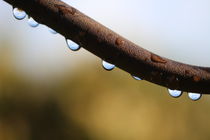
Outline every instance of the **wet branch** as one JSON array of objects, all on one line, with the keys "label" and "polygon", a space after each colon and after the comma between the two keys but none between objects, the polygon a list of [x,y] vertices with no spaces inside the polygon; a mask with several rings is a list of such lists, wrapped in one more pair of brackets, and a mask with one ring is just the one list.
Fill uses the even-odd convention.
[{"label": "wet branch", "polygon": [[202,67],[189,65],[173,61],[163,57],[161,57],[146,50],[133,43],[100,24],[95,21],[89,17],[80,12],[76,9],[68,5],[61,1],[57,0],[3,0],[16,7],[18,7],[24,10],[38,22],[46,25],[52,28],[61,34],[65,37],[74,41],[80,45],[84,48],[102,59],[115,65],[121,69],[126,71],[131,74],[139,77],[143,79],[159,85],[164,86],[171,89],[176,89],[184,91],[197,93],[210,94],[210,68],[206,67]]}]

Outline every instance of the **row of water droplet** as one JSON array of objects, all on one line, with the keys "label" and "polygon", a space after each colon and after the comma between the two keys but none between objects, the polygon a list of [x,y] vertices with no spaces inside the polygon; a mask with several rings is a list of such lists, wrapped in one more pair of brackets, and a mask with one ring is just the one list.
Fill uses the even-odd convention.
[{"label": "row of water droplet", "polygon": [[[26,18],[27,16],[26,12],[18,8],[13,8],[13,16],[18,20],[22,20]],[[34,28],[39,26],[39,23],[35,21],[32,17],[28,16],[28,21],[27,21],[29,26],[33,27]],[[58,33],[57,32],[50,28],[49,27],[49,31],[54,34]]]},{"label": "row of water droplet", "polygon": [[[18,8],[13,8],[13,14],[16,19],[20,20],[24,19],[27,15],[24,11]],[[71,40],[70,39],[66,39],[66,41],[68,48],[72,50],[72,51],[76,51],[80,49],[80,46]],[[115,65],[107,62],[103,60],[102,63],[103,68],[106,70],[110,71],[114,69],[115,67]],[[181,96],[183,92],[178,90],[174,90],[168,89],[169,94],[173,97],[176,98],[177,98]],[[200,99],[202,95],[203,94],[197,93],[188,93],[188,96],[191,100],[196,101]],[[28,24],[32,27],[36,27],[40,24],[39,23],[35,21],[32,17],[28,17]],[[140,80],[138,81],[142,80],[142,79],[136,76],[132,75],[132,77],[136,80]],[[49,30],[52,34],[56,34],[57,32],[54,30],[50,28]]]},{"label": "row of water droplet", "polygon": [[[174,90],[168,89],[169,95],[175,98],[177,98],[181,96],[183,92],[178,90]],[[196,101],[200,99],[202,95],[203,94],[197,93],[190,93],[189,91],[188,96],[191,100]],[[103,68],[109,71],[115,68],[115,65],[112,64],[105,61],[102,61]],[[132,77],[136,80],[142,80],[142,79],[136,76],[131,75],[133,76]]]},{"label": "row of water droplet", "polygon": [[[19,20],[24,20],[22,19],[26,18],[27,15],[26,12],[18,8],[13,8],[13,14],[15,18]],[[66,39],[67,46],[73,51],[76,51],[80,49],[80,46],[74,42],[69,39]],[[28,16],[28,24],[32,27],[34,27],[32,28],[38,27],[39,23],[35,21],[32,17]],[[54,30],[50,28],[49,27],[49,31],[53,34],[54,34],[58,33]]]},{"label": "row of water droplet", "polygon": [[[195,101],[199,100],[202,96],[202,94],[198,93],[192,93],[190,92],[189,91],[188,96],[191,100]],[[176,98],[180,97],[181,96],[183,92],[178,90],[174,90],[168,89],[169,94],[173,97]]]}]

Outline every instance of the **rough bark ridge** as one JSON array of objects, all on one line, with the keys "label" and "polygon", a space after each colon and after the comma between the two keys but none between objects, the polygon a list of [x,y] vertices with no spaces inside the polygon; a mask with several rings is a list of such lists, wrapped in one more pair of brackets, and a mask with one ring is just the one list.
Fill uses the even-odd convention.
[{"label": "rough bark ridge", "polygon": [[119,35],[115,33],[109,29],[98,23],[89,17],[80,12],[76,9],[59,0],[3,0],[15,7],[18,7],[26,11],[28,15],[32,16],[37,22],[44,24],[50,27],[58,32],[67,38],[73,40],[84,48],[102,59],[115,65],[121,69],[126,71],[131,74],[139,77],[143,79],[159,85],[167,87],[167,88],[180,90],[190,92],[206,94],[210,94],[210,68],[206,67],[202,67],[189,65],[173,61],[163,57],[159,56],[148,51],[142,48]]}]

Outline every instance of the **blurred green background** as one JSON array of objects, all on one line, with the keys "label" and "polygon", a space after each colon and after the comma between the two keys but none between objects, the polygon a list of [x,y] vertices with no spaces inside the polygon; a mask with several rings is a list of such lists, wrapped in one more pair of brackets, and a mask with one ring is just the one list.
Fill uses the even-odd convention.
[{"label": "blurred green background", "polygon": [[[187,98],[186,94],[177,99],[171,98],[167,93],[167,89],[144,81],[136,81],[127,73],[118,69],[108,72],[103,69],[101,65],[101,60],[83,49],[77,52],[70,51],[66,46],[64,38],[60,34],[54,35],[49,33],[47,27],[41,25],[34,29],[27,26],[27,20],[19,21],[15,20],[12,16],[12,7],[0,0],[0,112],[0,140],[83,140],[137,140],[142,139],[151,140],[155,139],[166,140],[188,139],[195,140],[201,139],[206,140],[210,139],[210,125],[209,96],[203,96],[201,100],[194,102]],[[210,21],[210,4],[207,0],[195,1],[184,0],[180,1],[150,0],[146,1],[129,0],[131,1],[119,0],[114,1],[109,0],[105,1],[88,0],[84,1],[79,0],[73,2],[65,0],[90,16],[126,37],[147,49],[169,58],[191,64],[210,66],[210,54],[209,42],[210,29],[209,25]]]}]

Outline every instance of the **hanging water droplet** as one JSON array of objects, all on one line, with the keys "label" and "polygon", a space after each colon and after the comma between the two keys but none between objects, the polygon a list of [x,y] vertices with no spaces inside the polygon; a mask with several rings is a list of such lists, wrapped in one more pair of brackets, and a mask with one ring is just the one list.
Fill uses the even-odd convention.
[{"label": "hanging water droplet", "polygon": [[188,93],[188,96],[191,100],[196,101],[200,99],[202,95],[203,94],[197,93]]},{"label": "hanging water droplet", "polygon": [[39,23],[35,21],[32,17],[29,17],[28,22],[28,24],[32,27],[36,27],[40,24]]},{"label": "hanging water droplet", "polygon": [[25,18],[26,16],[25,10],[24,12],[23,10],[18,8],[14,8],[13,11],[13,15],[16,19],[21,20]]},{"label": "hanging water droplet", "polygon": [[112,64],[105,61],[102,61],[102,65],[104,69],[110,71],[114,69],[115,67],[116,66]]},{"label": "hanging water droplet", "polygon": [[80,49],[80,46],[74,42],[69,39],[66,39],[66,41],[68,48],[72,50],[72,51],[76,51]]},{"label": "hanging water droplet", "polygon": [[58,33],[54,30],[50,28],[49,27],[49,31],[53,34],[57,34]]},{"label": "hanging water droplet", "polygon": [[136,76],[130,75],[136,80],[142,80],[142,79]]},{"label": "hanging water droplet", "polygon": [[168,89],[169,94],[173,97],[176,98],[180,97],[181,96],[183,92],[178,90],[174,90]]}]

